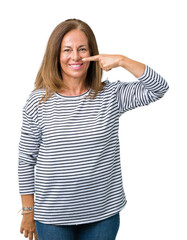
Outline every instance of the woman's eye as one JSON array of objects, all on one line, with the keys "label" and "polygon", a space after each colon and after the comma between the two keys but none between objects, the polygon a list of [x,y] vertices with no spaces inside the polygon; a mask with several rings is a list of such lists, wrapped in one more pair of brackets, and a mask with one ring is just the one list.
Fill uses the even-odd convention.
[{"label": "woman's eye", "polygon": [[86,50],[86,48],[81,48],[80,50],[81,52],[85,52]]},{"label": "woman's eye", "polygon": [[70,52],[70,49],[64,49],[64,52]]}]

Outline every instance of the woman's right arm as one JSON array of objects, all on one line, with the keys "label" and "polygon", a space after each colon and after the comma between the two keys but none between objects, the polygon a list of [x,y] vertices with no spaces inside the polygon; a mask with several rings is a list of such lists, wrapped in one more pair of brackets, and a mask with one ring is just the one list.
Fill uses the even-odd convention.
[{"label": "woman's right arm", "polygon": [[[23,110],[23,120],[22,124],[21,135],[19,145],[19,160],[18,167],[19,187],[19,191],[21,196],[22,204],[22,208],[34,207],[34,195],[35,191],[34,182],[35,182],[34,177],[34,170],[37,160],[38,153],[40,145],[41,136],[41,132],[37,122],[35,107],[31,104],[26,104]],[[34,210],[30,211],[22,211],[23,216],[20,229],[20,232],[23,233],[25,237],[29,237],[29,240],[33,240],[33,235],[35,235],[35,239],[37,239],[35,228],[34,215]]]}]

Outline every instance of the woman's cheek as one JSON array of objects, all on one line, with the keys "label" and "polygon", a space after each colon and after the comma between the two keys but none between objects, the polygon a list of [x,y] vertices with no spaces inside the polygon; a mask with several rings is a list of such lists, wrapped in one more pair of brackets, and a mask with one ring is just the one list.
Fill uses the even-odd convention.
[{"label": "woman's cheek", "polygon": [[[82,55],[82,58],[90,57],[90,53],[85,53],[83,57]],[[86,69],[88,69],[90,64],[90,62],[85,62],[84,64],[86,65]]]}]

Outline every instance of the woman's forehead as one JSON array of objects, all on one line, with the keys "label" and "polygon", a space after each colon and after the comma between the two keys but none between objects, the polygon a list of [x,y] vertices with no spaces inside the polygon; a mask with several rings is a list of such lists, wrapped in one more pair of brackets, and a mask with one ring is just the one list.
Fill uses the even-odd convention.
[{"label": "woman's forehead", "polygon": [[61,46],[65,46],[80,45],[88,45],[88,39],[83,31],[82,31],[78,29],[73,29],[75,30],[72,30],[66,34],[62,40]]}]

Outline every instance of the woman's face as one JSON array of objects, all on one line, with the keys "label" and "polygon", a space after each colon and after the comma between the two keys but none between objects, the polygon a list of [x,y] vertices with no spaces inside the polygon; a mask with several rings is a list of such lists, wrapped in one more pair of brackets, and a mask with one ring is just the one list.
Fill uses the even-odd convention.
[{"label": "woman's face", "polygon": [[72,78],[74,79],[85,80],[87,73],[88,68],[90,63],[88,62],[83,63],[81,58],[89,57],[90,55],[88,40],[85,34],[81,30],[77,29],[73,30],[72,30],[66,34],[62,40],[61,46],[60,59],[60,63],[62,71],[62,75],[63,79],[67,79]]}]

